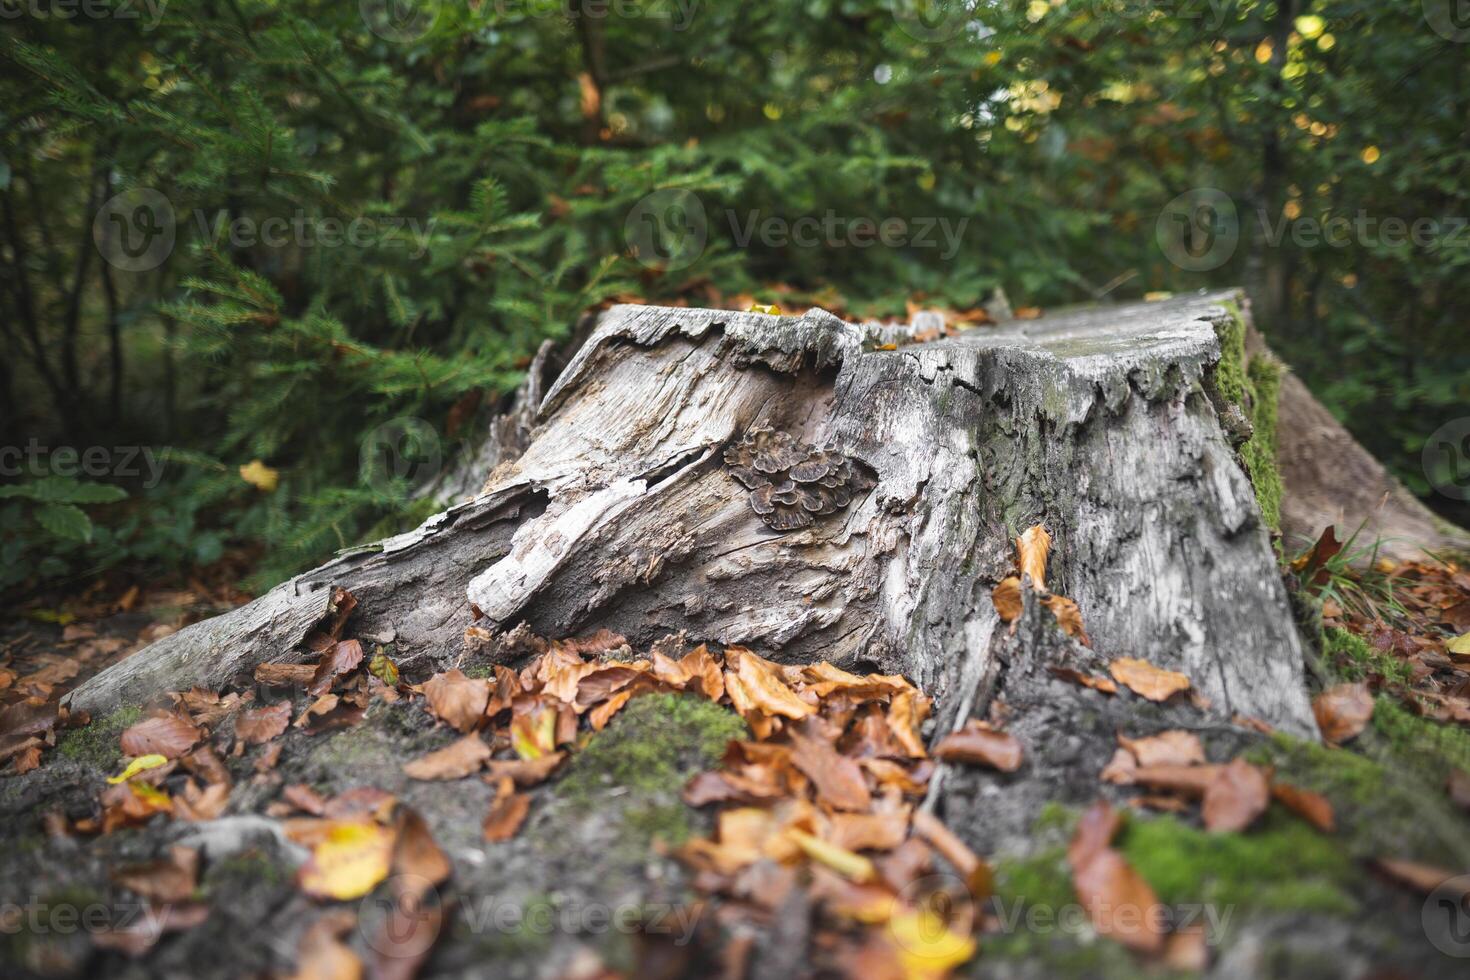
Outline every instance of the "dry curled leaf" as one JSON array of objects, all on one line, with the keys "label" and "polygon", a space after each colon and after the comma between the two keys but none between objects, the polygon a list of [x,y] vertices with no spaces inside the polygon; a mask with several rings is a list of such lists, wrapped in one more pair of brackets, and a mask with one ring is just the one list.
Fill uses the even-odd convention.
[{"label": "dry curled leaf", "polygon": [[1155,735],[1133,739],[1118,733],[1118,743],[1130,752],[1140,766],[1174,765],[1185,766],[1205,763],[1206,759],[1198,736],[1191,732],[1176,729],[1162,732]]},{"label": "dry curled leaf", "polygon": [[267,742],[283,733],[290,723],[292,707],[290,701],[283,701],[278,703],[244,711],[236,719],[235,735],[247,744],[261,744]]},{"label": "dry curled leaf", "polygon": [[1111,663],[1109,669],[1113,678],[1137,694],[1152,701],[1161,702],[1178,693],[1189,689],[1191,685],[1189,678],[1180,673],[1160,668],[1143,659],[1129,658],[1118,658]]},{"label": "dry curled leaf", "polygon": [[1268,808],[1270,796],[1269,780],[1260,768],[1242,759],[1236,759],[1218,769],[1205,788],[1202,811],[1203,821],[1209,831],[1243,831]]},{"label": "dry curled leaf", "polygon": [[1324,833],[1332,833],[1335,829],[1334,811],[1329,800],[1320,794],[1283,783],[1274,783],[1271,788],[1273,797]]},{"label": "dry curled leaf", "polygon": [[186,754],[202,737],[204,732],[190,723],[174,715],[162,715],[145,719],[127,728],[121,733],[120,741],[123,754],[129,756],[140,756],[158,754],[170,759],[176,759]]},{"label": "dry curled leaf", "polygon": [[490,685],[486,680],[469,678],[456,668],[435,675],[422,685],[422,690],[434,715],[461,733],[467,733],[477,727],[485,713],[490,697]]},{"label": "dry curled leaf", "polygon": [[1001,580],[992,590],[992,602],[1001,620],[1007,623],[1013,622],[1021,617],[1023,610],[1023,602],[1021,592],[1021,579],[1016,576],[1010,576]]},{"label": "dry curled leaf", "polygon": [[371,821],[331,821],[313,845],[310,857],[297,871],[297,883],[301,890],[312,897],[345,901],[361,898],[386,877],[390,866],[395,836],[391,830]]},{"label": "dry curled leaf", "polygon": [[1032,587],[1038,591],[1046,591],[1045,577],[1047,562],[1052,540],[1050,535],[1043,525],[1038,524],[1026,530],[1016,540],[1016,547],[1022,578],[1029,576]]},{"label": "dry curled leaf", "polygon": [[1156,954],[1164,947],[1162,907],[1150,886],[1110,844],[1122,824],[1120,817],[1106,801],[1098,800],[1081,818],[1068,851],[1075,891],[1098,933],[1144,953]]},{"label": "dry curled leaf", "polygon": [[1339,684],[1320,693],[1312,702],[1313,712],[1323,736],[1329,742],[1339,744],[1355,737],[1363,731],[1372,716],[1374,703],[1366,684],[1359,682]]},{"label": "dry curled leaf", "polygon": [[354,639],[339,642],[322,655],[308,686],[308,693],[318,696],[329,691],[337,678],[356,669],[363,660],[364,652],[360,642]]},{"label": "dry curled leaf", "polygon": [[1016,772],[1022,764],[1023,752],[1020,742],[1010,734],[981,727],[980,723],[971,718],[962,730],[946,735],[934,749],[935,757],[945,761],[983,765],[1004,772]]},{"label": "dry curled leaf", "polygon": [[529,811],[530,797],[515,790],[513,781],[508,777],[502,777],[497,790],[497,794],[484,821],[483,830],[484,840],[492,842],[504,841],[514,837],[523,823]]},{"label": "dry curled leaf", "polygon": [[477,772],[492,755],[490,748],[478,734],[470,733],[444,747],[406,764],[402,767],[405,774],[416,780],[451,780],[463,778]]}]

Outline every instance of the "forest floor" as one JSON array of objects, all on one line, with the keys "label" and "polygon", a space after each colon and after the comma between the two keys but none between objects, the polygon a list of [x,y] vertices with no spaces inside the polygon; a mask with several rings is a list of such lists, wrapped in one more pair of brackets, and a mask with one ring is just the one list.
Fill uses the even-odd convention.
[{"label": "forest floor", "polygon": [[[493,961],[500,976],[862,975],[866,976],[1456,976],[1470,943],[1470,570],[1451,561],[1386,563],[1327,537],[1283,567],[1305,633],[1318,639],[1310,666],[1323,745],[1290,738],[1243,717],[1215,723],[1185,677],[1138,660],[1055,671],[1013,685],[1011,701],[942,740],[931,731],[929,698],[901,677],[772,663],[736,646],[715,651],[674,638],[643,651],[606,632],[576,640],[468,635],[459,667],[424,677],[399,676],[391,649],[353,638],[353,597],[343,592],[311,641],[314,664],[268,664],[226,690],[174,692],[103,718],[66,717],[56,699],[88,676],[171,631],[249,598],[211,580],[147,589],[107,581],[80,596],[32,602],[0,632],[0,820],[0,961],[16,976],[471,976]],[[1028,629],[1036,604],[997,588],[1001,617]],[[1000,832],[1019,808],[1026,833]],[[1066,772],[1066,785],[1027,778]]]}]

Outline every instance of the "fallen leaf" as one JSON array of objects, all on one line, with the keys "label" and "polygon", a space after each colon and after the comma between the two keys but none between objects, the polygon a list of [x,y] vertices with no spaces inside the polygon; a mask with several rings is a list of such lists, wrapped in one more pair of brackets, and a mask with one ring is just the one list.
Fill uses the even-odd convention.
[{"label": "fallen leaf", "polygon": [[594,731],[601,731],[611,719],[633,696],[636,692],[632,690],[623,690],[614,695],[591,710],[588,714],[589,723]]},{"label": "fallen leaf", "polygon": [[875,876],[875,870],[871,860],[794,827],[785,829],[786,836],[811,859],[828,867],[854,882],[861,883],[871,881]]},{"label": "fallen leaf", "polygon": [[991,591],[992,602],[1002,622],[1011,623],[1018,619],[1022,614],[1024,607],[1021,591],[1021,579],[1016,576],[1010,576],[1001,580]]},{"label": "fallen leaf", "polygon": [[1176,729],[1162,732],[1156,735],[1133,739],[1121,734],[1117,736],[1119,744],[1129,751],[1141,766],[1175,765],[1184,766],[1206,763],[1206,759],[1199,738],[1191,732]]},{"label": "fallen leaf", "polygon": [[337,678],[357,668],[362,661],[364,654],[360,641],[353,639],[338,642],[328,651],[322,655],[307,689],[312,696],[318,696],[330,690]]},{"label": "fallen leaf", "polygon": [[139,773],[165,765],[169,760],[162,754],[149,754],[136,757],[118,775],[106,778],[108,783],[114,785],[124,783]]},{"label": "fallen leaf", "polygon": [[1114,681],[1106,677],[1095,676],[1067,667],[1052,667],[1048,669],[1052,674],[1062,679],[1109,694],[1116,694],[1118,689]]},{"label": "fallen leaf", "polygon": [[244,711],[236,718],[235,735],[247,744],[262,744],[275,738],[284,732],[290,723],[292,708],[290,701],[283,701],[278,703]]},{"label": "fallen leaf", "polygon": [[1137,762],[1135,756],[1125,748],[1116,748],[1112,757],[1102,770],[1099,777],[1102,781],[1115,785],[1132,785],[1137,767]]},{"label": "fallen leaf", "polygon": [[1445,646],[1447,651],[1453,654],[1460,655],[1470,655],[1470,633],[1466,633],[1446,641]]},{"label": "fallen leaf", "polygon": [[834,809],[853,811],[866,811],[873,803],[860,767],[856,761],[839,754],[821,733],[821,722],[816,719],[809,719],[791,731],[791,738],[795,751],[792,756],[793,764],[812,781],[819,801]]},{"label": "fallen leaf", "polygon": [[1079,819],[1067,852],[1068,863],[1075,869],[1086,865],[1099,853],[1108,848],[1122,826],[1122,816],[1105,800],[1099,799],[1092,804]]},{"label": "fallen leaf", "polygon": [[1088,812],[1095,815],[1088,826],[1080,825],[1069,851],[1075,892],[1098,933],[1144,953],[1157,954],[1163,947],[1162,907],[1150,886],[1108,842],[1116,831],[1116,817],[1105,804],[1095,806]]},{"label": "fallen leaf", "polygon": [[1159,668],[1145,660],[1132,658],[1118,658],[1111,663],[1109,669],[1113,678],[1137,694],[1152,701],[1161,702],[1191,686],[1189,679],[1184,674]]},{"label": "fallen leaf", "polygon": [[289,784],[283,788],[281,795],[282,799],[298,810],[316,816],[321,816],[325,813],[327,800],[320,794],[306,783]]},{"label": "fallen leaf", "polygon": [[1335,829],[1334,811],[1329,800],[1320,794],[1283,783],[1273,783],[1271,788],[1273,797],[1279,802],[1325,833],[1333,833]]},{"label": "fallen leaf", "polygon": [[984,765],[1003,772],[1016,772],[1022,764],[1023,751],[1020,742],[1011,734],[984,729],[972,718],[961,731],[948,734],[939,742],[934,751],[935,757],[945,761]]},{"label": "fallen leaf", "polygon": [[1394,859],[1377,858],[1373,863],[1382,871],[1395,881],[1421,893],[1428,894],[1434,892],[1441,885],[1452,878],[1463,877],[1455,872],[1418,862]]},{"label": "fallen leaf", "polygon": [[173,799],[173,811],[176,819],[194,822],[200,822],[218,819],[223,813],[229,802],[230,786],[226,783],[211,783],[201,789],[195,781],[190,778],[185,784],[181,793]]},{"label": "fallen leaf", "polygon": [[386,687],[395,688],[399,682],[399,672],[396,663],[384,654],[380,648],[370,660],[368,668],[370,674],[379,679]]},{"label": "fallen leaf", "polygon": [[970,960],[978,949],[974,939],[956,932],[935,910],[925,905],[918,909],[893,916],[887,927],[888,935],[895,950],[905,978],[912,980],[925,980],[945,977],[954,969]]},{"label": "fallen leaf", "polygon": [[492,842],[499,842],[513,838],[519,830],[529,812],[530,796],[515,791],[513,781],[508,777],[502,777],[494,800],[484,822],[483,829],[484,840]]},{"label": "fallen leaf", "polygon": [[433,836],[424,818],[418,811],[406,806],[400,806],[395,813],[396,840],[391,866],[395,893],[400,897],[409,896],[416,900],[422,899],[428,891],[446,881],[452,873],[453,865]]},{"label": "fallen leaf", "polygon": [[199,868],[199,852],[193,848],[177,845],[170,848],[166,858],[121,867],[111,874],[112,881],[132,891],[141,897],[163,904],[184,902],[192,896],[197,885]]},{"label": "fallen leaf", "polygon": [[203,732],[188,722],[174,715],[162,715],[145,719],[125,729],[120,736],[121,749],[124,755],[136,757],[153,754],[159,754],[171,759],[178,758],[188,752],[203,736]]},{"label": "fallen leaf", "polygon": [[463,778],[477,772],[492,755],[491,749],[478,734],[470,733],[442,748],[404,765],[402,771],[411,778],[421,780],[450,780]]},{"label": "fallen leaf", "polygon": [[918,730],[930,708],[929,700],[915,691],[904,691],[894,696],[891,701],[887,721],[890,731],[909,757],[924,758],[927,754]]},{"label": "fallen leaf", "polygon": [[422,685],[424,694],[434,715],[461,733],[467,733],[478,726],[485,712],[490,696],[490,684],[482,679],[470,679],[457,668],[436,675]]},{"label": "fallen leaf", "polygon": [[516,786],[524,788],[537,785],[545,781],[567,756],[567,753],[558,751],[530,760],[517,759],[505,760],[489,760],[486,765],[488,771],[484,777],[488,783],[497,784],[502,777],[510,777]]},{"label": "fallen leaf", "polygon": [[815,713],[815,708],[799,698],[783,680],[776,665],[743,648],[733,646],[726,649],[726,663],[735,665],[734,675],[738,678],[741,699],[747,701],[743,706],[736,698],[736,689],[730,689],[728,671],[726,683],[737,711],[743,715],[748,711],[757,709],[768,714],[799,720]]},{"label": "fallen leaf", "polygon": [[275,492],[279,479],[279,470],[266,466],[260,459],[254,459],[249,463],[239,467],[239,476],[247,483],[264,492]]},{"label": "fallen leaf", "polygon": [[1090,639],[1085,630],[1079,608],[1075,600],[1060,595],[1050,594],[1041,599],[1042,605],[1052,613],[1062,631],[1077,640],[1085,646],[1090,646]]},{"label": "fallen leaf", "polygon": [[850,851],[874,850],[889,851],[900,846],[908,835],[910,816],[908,809],[886,813],[840,813],[831,815],[829,831],[825,838],[836,845]]},{"label": "fallen leaf", "polygon": [[1045,578],[1046,569],[1052,538],[1043,525],[1037,524],[1023,532],[1016,540],[1016,547],[1022,578],[1029,576],[1032,588],[1040,592],[1046,591]]},{"label": "fallen leaf", "polygon": [[1323,736],[1329,742],[1337,744],[1350,740],[1362,732],[1371,718],[1374,705],[1372,696],[1365,683],[1360,682],[1338,684],[1320,693],[1312,702],[1313,712]]},{"label": "fallen leaf", "polygon": [[522,760],[538,759],[553,752],[557,744],[557,732],[558,710],[551,704],[547,704],[534,696],[518,700],[513,713],[510,728],[511,746]]},{"label": "fallen leaf", "polygon": [[360,980],[365,970],[362,962],[349,946],[342,942],[342,938],[354,930],[357,924],[356,914],[343,909],[334,909],[323,914],[304,931],[298,944],[296,971],[288,980]]},{"label": "fallen leaf", "polygon": [[1270,792],[1268,779],[1261,768],[1238,758],[1218,769],[1205,788],[1202,813],[1204,825],[1210,831],[1243,831],[1263,813],[1269,804]]},{"label": "fallen leaf", "polygon": [[313,848],[310,856],[297,872],[297,884],[304,893],[316,898],[344,901],[362,898],[387,876],[393,851],[394,835],[392,831],[374,822],[362,821],[334,821]]},{"label": "fallen leaf", "polygon": [[1133,784],[1184,793],[1191,796],[1203,796],[1209,785],[1215,778],[1222,767],[1214,764],[1187,766],[1153,766],[1136,768],[1132,774]]}]

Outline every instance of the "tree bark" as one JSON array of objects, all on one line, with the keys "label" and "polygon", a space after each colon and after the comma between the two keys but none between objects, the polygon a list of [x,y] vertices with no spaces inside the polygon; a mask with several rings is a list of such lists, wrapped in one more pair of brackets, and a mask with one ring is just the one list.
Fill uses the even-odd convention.
[{"label": "tree bark", "polygon": [[[96,713],[195,684],[215,688],[266,660],[292,657],[338,587],[357,596],[356,634],[394,643],[399,662],[410,669],[453,663],[471,624],[505,633],[523,624],[542,636],[567,636],[607,627],[641,646],[682,630],[692,642],[739,643],[786,662],[825,659],[846,667],[903,672],[940,700],[940,731],[985,708],[1017,642],[995,612],[990,589],[1014,569],[1014,536],[1043,522],[1055,539],[1047,586],[1078,601],[1096,658],[1140,657],[1187,674],[1221,717],[1246,714],[1298,735],[1316,736],[1303,682],[1303,653],[1253,492],[1219,420],[1229,410],[1216,387],[1220,330],[1245,302],[1239,292],[1053,315],[915,344],[905,328],[848,324],[819,309],[798,317],[638,306],[614,306],[539,402],[540,364],[483,463],[491,471],[482,491],[411,532],[341,556],[235,611],[165,638],[78,687],[70,706]],[[721,453],[760,425],[847,455],[875,484],[808,527],[780,534],[763,523]]]}]

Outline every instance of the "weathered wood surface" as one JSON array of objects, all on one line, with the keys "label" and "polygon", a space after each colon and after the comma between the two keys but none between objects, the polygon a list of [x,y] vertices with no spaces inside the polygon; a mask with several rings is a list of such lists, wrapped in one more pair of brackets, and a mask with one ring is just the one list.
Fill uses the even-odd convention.
[{"label": "weathered wood surface", "polygon": [[[97,711],[194,684],[214,686],[265,659],[287,659],[339,585],[359,597],[358,634],[391,638],[406,665],[451,662],[478,606],[482,625],[562,636],[607,626],[641,645],[682,630],[693,640],[745,644],[783,660],[819,659],[906,673],[939,698],[947,723],[983,706],[1005,639],[990,598],[990,588],[1013,567],[1013,535],[1042,521],[1056,538],[1048,586],[1077,600],[1099,657],[1138,656],[1188,673],[1222,716],[1242,712],[1299,734],[1314,734],[1302,679],[1302,651],[1250,486],[1219,423],[1211,376],[1220,354],[1215,331],[1241,296],[1224,293],[1012,322],[926,343],[907,343],[904,328],[847,324],[818,309],[799,317],[636,306],[613,307],[545,395],[533,418],[524,410],[499,438],[524,453],[495,467],[483,492],[410,533],[327,563],[225,617],[184,629],[104,672],[73,693],[72,706]],[[782,534],[763,525],[722,460],[722,447],[760,423],[857,459],[877,476],[874,488],[811,527]]]}]

